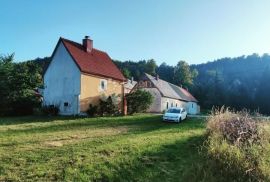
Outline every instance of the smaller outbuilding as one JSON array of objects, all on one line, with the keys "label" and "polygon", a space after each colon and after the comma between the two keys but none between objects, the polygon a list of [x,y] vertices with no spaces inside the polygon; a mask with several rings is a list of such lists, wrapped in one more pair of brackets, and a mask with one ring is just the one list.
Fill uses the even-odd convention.
[{"label": "smaller outbuilding", "polygon": [[133,80],[135,79],[132,78],[130,79],[128,79],[126,83],[124,85],[124,93],[127,94],[131,92],[131,91],[137,83],[138,82]]},{"label": "smaller outbuilding", "polygon": [[198,101],[188,90],[168,82],[159,78],[157,74],[155,77],[145,73],[143,77],[138,82],[135,86],[133,90],[138,89],[142,89],[147,91],[151,93],[154,98],[153,102],[147,112],[160,113],[164,111],[171,107],[181,107],[186,109],[189,115],[190,114],[199,114],[200,112],[200,107],[198,103]]}]

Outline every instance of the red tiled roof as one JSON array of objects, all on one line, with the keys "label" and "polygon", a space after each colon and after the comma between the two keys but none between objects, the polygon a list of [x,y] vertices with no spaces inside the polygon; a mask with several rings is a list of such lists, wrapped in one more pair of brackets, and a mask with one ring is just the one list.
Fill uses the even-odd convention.
[{"label": "red tiled roof", "polygon": [[126,79],[121,72],[113,62],[106,52],[104,52],[93,48],[91,52],[90,53],[86,52],[82,44],[77,43],[63,38],[60,38],[60,39],[71,56],[81,71],[81,72],[95,75],[107,77],[122,81],[125,81]]}]

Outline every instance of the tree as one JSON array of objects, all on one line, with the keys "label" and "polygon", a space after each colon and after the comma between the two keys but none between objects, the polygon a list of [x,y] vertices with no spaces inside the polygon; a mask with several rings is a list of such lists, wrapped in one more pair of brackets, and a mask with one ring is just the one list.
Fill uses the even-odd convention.
[{"label": "tree", "polygon": [[140,113],[140,112],[144,112],[149,108],[153,101],[153,97],[148,91],[140,90],[140,89],[128,94],[127,94],[126,98],[127,102],[127,109],[129,114]]},{"label": "tree", "polygon": [[114,62],[122,71],[125,77],[129,78],[133,77],[135,80],[139,80],[141,77],[145,72],[152,75],[155,75],[157,66],[155,60],[151,59],[149,60],[142,60],[137,62],[131,61],[127,61],[123,62],[116,60],[114,60]]},{"label": "tree", "polygon": [[170,66],[163,62],[158,68],[157,66],[157,73],[159,76],[161,78],[166,81],[171,82],[169,83],[173,83],[174,71],[174,67],[172,66]]},{"label": "tree", "polygon": [[184,61],[179,61],[175,67],[174,70],[174,83],[180,86],[189,87],[192,85],[193,85],[193,80],[198,74],[197,70],[193,69],[194,70],[191,70],[188,64]]},{"label": "tree", "polygon": [[144,72],[145,72],[151,75],[155,75],[156,74],[156,70],[157,66],[155,61],[152,59],[149,60],[148,59],[144,65]]},{"label": "tree", "polygon": [[257,100],[257,105],[258,107],[260,112],[264,114],[269,114],[270,112],[270,96],[269,92],[270,88],[270,84],[268,84],[270,79],[270,69],[268,66],[263,73],[261,77],[259,85],[256,93],[255,100]]},{"label": "tree", "polygon": [[1,77],[0,86],[0,95],[1,99],[0,104],[0,114],[3,115],[11,114],[14,115],[21,115],[30,114],[33,112],[33,108],[39,104],[39,100],[34,93],[34,89],[42,85],[42,79],[40,67],[33,62],[13,63],[14,58],[14,54],[9,55],[0,57],[0,79]]},{"label": "tree", "polygon": [[10,112],[11,108],[10,107],[10,101],[9,96],[11,89],[11,81],[10,79],[12,75],[12,72],[14,64],[12,62],[14,58],[14,54],[12,54],[10,55],[4,56],[0,56],[0,99],[0,115]]},{"label": "tree", "polygon": [[214,70],[213,73],[214,73],[213,75],[214,79],[212,80],[214,80],[213,85],[213,91],[208,93],[212,94],[208,96],[210,97],[208,98],[214,98],[211,100],[213,100],[212,104],[213,106],[217,106],[221,107],[221,106],[225,105],[224,99],[223,82],[223,76],[221,72],[217,70]]},{"label": "tree", "polygon": [[127,78],[130,79],[131,78],[131,74],[129,70],[127,68],[123,68],[122,71],[123,75]]}]

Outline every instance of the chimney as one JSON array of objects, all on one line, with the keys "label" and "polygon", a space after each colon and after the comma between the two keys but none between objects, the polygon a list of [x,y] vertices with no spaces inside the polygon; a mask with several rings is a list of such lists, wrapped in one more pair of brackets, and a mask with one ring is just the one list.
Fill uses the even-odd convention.
[{"label": "chimney", "polygon": [[85,36],[85,37],[82,42],[83,42],[83,46],[86,52],[90,53],[92,51],[93,45],[93,40],[90,39],[89,36]]},{"label": "chimney", "polygon": [[160,75],[156,74],[156,80],[159,80],[159,76]]}]

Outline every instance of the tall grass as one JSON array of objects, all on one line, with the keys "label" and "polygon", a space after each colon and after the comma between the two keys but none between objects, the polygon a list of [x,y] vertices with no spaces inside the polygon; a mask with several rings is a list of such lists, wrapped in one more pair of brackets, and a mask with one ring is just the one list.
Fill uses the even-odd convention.
[{"label": "tall grass", "polygon": [[247,111],[235,112],[223,107],[220,109],[214,109],[207,123],[207,130],[208,138],[205,144],[206,149],[209,162],[214,166],[220,174],[229,180],[240,181],[270,181],[270,145],[269,124],[263,119],[252,117]]}]

